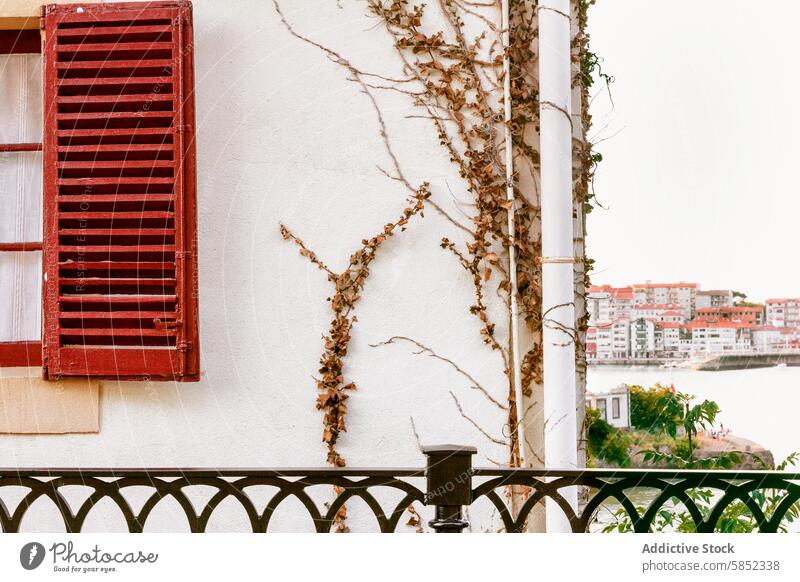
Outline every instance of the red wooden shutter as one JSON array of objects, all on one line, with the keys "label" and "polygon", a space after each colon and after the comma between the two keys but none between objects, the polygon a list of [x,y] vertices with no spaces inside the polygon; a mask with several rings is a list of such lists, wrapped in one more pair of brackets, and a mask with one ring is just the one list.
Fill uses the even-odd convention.
[{"label": "red wooden shutter", "polygon": [[42,8],[45,115],[44,138],[44,297],[43,364],[45,377],[76,376],[194,380],[199,378],[195,164],[194,137],[194,94],[191,3],[173,2],[49,5]]}]

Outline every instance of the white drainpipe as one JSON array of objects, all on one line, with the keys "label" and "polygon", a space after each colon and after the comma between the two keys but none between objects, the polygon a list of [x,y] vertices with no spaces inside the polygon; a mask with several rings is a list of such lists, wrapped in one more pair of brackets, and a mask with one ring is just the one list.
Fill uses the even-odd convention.
[{"label": "white drainpipe", "polygon": [[[509,0],[503,0],[501,4],[504,54],[503,64],[504,82],[505,160],[506,164],[506,200],[511,203],[507,217],[507,225],[510,241],[516,239],[515,224],[515,209],[513,147],[513,141],[510,129],[512,117],[511,82],[509,16],[510,12]],[[526,466],[525,451],[525,431],[521,369],[521,354],[519,332],[519,310],[517,294],[518,283],[517,276],[517,256],[516,247],[512,244],[509,248],[509,276],[511,284],[510,301],[511,314],[509,324],[513,381],[515,389],[515,400],[517,416],[517,433],[521,466]]]},{"label": "white drainpipe", "polygon": [[[573,197],[571,99],[571,51],[570,0],[540,0],[538,6],[539,40],[539,67],[541,131],[541,190],[543,309],[544,326],[543,333],[544,414],[545,418],[545,463],[548,468],[573,468],[577,466],[576,381],[574,295]],[[554,503],[547,503],[547,531],[569,531],[568,524],[561,511]],[[577,504],[577,490],[564,497],[574,508]]]}]

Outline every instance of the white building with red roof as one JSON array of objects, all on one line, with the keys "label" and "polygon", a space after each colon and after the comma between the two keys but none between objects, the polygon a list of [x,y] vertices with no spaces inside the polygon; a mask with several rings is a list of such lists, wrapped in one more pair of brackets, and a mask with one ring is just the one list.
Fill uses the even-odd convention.
[{"label": "white building with red roof", "polygon": [[800,327],[800,298],[775,298],[766,300],[766,321],[767,325],[779,327]]},{"label": "white building with red roof", "polygon": [[734,305],[733,292],[732,290],[698,290],[696,294],[696,309],[711,308],[718,308],[731,307]]},{"label": "white building with red roof", "polygon": [[797,349],[797,344],[800,339],[800,327],[782,327],[766,325],[764,326],[757,326],[752,329],[752,342],[754,350],[761,352],[768,352],[783,351],[793,349]]},{"label": "white building with red roof", "polygon": [[688,283],[684,282],[672,283],[653,283],[649,281],[641,284],[632,285],[635,301],[640,304],[664,304],[671,303],[680,305],[680,310],[686,319],[690,319],[694,316],[694,312],[696,305],[696,298],[698,287],[698,283]]},{"label": "white building with red roof", "polygon": [[625,359],[631,357],[630,342],[630,320],[623,318],[607,323],[603,323],[590,327],[587,333],[595,338],[595,345],[594,352],[597,360]]},{"label": "white building with red roof", "polygon": [[764,325],[764,307],[760,305],[751,305],[749,306],[713,307],[702,308],[697,307],[694,320],[717,321],[738,321],[754,325]]},{"label": "white building with red roof", "polygon": [[752,325],[740,322],[720,322],[694,321],[689,325],[692,335],[692,353],[696,355],[718,354],[730,352],[746,352],[752,350]]},{"label": "white building with red roof", "polygon": [[645,318],[651,318],[660,321],[670,321],[683,322],[685,319],[681,310],[681,306],[677,304],[668,303],[666,304],[639,304],[635,305],[632,311],[632,319]]},{"label": "white building with red roof", "polygon": [[663,321],[656,324],[656,342],[657,350],[663,357],[674,358],[681,358],[688,357],[692,349],[692,335],[688,325],[681,323]]},{"label": "white building with red roof", "polygon": [[610,285],[604,285],[590,287],[587,294],[587,308],[590,318],[590,325],[601,323],[608,323],[623,317],[628,318],[632,316],[632,311],[635,305],[633,292],[631,287],[614,287]]}]

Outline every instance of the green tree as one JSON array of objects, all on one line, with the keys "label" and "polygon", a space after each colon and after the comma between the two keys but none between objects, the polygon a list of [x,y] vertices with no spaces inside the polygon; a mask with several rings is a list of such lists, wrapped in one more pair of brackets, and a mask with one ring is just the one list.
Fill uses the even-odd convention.
[{"label": "green tree", "polygon": [[600,417],[600,412],[596,409],[589,408],[586,412],[586,423],[587,447],[590,458],[601,459],[609,463],[613,463],[621,467],[628,467],[632,464],[629,450],[631,436],[611,425]]}]

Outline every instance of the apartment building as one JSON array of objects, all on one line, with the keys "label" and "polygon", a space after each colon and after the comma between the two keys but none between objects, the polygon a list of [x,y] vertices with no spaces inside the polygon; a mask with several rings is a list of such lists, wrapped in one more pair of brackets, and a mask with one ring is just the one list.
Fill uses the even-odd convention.
[{"label": "apartment building", "polygon": [[691,332],[687,325],[671,322],[659,322],[656,326],[656,338],[655,338],[658,354],[663,357],[674,358],[686,357],[690,354],[692,345]]},{"label": "apartment building", "polygon": [[700,291],[698,290],[696,294],[696,309],[733,307],[734,303],[732,290],[712,290]]},{"label": "apartment building", "polygon": [[752,329],[752,341],[753,347],[756,351],[765,352],[772,351],[780,348],[783,343],[785,332],[787,328],[771,326],[759,326]]},{"label": "apartment building", "polygon": [[779,298],[766,300],[766,324],[771,326],[782,327],[800,327],[800,298]]},{"label": "apartment building", "polygon": [[630,338],[631,342],[630,349],[631,356],[635,358],[648,358],[656,356],[656,320],[651,318],[639,318],[631,322],[630,327]]},{"label": "apartment building", "polygon": [[628,318],[632,317],[635,304],[633,292],[631,287],[615,287],[608,285],[594,286],[589,289],[587,295],[587,306],[591,325],[598,323],[608,323],[621,318]]},{"label": "apartment building", "polygon": [[677,304],[648,304],[638,305],[638,304],[633,307],[631,315],[633,319],[643,318],[648,319],[653,319],[660,321],[683,322],[685,319],[680,310],[682,308]]},{"label": "apartment building", "polygon": [[595,352],[597,360],[622,359],[630,357],[630,320],[623,318],[610,323],[600,324],[595,327]]},{"label": "apartment building", "polygon": [[696,355],[713,354],[728,352],[743,352],[750,351],[752,347],[751,331],[752,326],[739,322],[717,322],[695,321],[690,324],[692,343],[692,354]]},{"label": "apartment building", "polygon": [[696,308],[695,320],[710,321],[738,321],[752,325],[764,325],[765,321],[765,311],[763,306],[731,306],[727,307],[716,307]]},{"label": "apartment building", "polygon": [[752,328],[752,342],[754,351],[767,352],[782,351],[792,349],[797,349],[800,338],[800,328],[779,327],[766,325]]},{"label": "apartment building", "polygon": [[693,318],[696,305],[696,299],[698,287],[697,283],[687,283],[683,282],[675,283],[654,283],[648,282],[641,284],[636,284],[632,286],[633,289],[634,299],[637,304],[664,304],[671,303],[680,305],[680,310],[686,319]]}]

